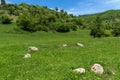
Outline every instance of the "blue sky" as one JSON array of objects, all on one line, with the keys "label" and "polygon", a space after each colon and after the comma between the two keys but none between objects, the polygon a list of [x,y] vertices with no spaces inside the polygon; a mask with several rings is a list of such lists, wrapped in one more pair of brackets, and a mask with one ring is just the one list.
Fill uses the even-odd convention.
[{"label": "blue sky", "polygon": [[53,8],[58,7],[59,9],[63,9],[69,13],[71,13],[75,15],[91,14],[94,13],[102,12],[107,10],[116,9],[120,9],[120,0],[6,0],[7,3],[15,3],[20,4],[18,3],[24,2],[29,4],[33,4],[43,6],[48,6],[50,8],[55,9]]}]

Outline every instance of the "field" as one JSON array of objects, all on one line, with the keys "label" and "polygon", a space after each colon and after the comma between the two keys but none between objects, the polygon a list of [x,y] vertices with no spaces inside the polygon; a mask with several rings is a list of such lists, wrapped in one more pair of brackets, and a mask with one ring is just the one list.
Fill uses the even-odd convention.
[{"label": "field", "polygon": [[[46,33],[46,32],[26,33],[20,33],[13,31],[14,26],[15,28],[15,23],[10,25],[0,25],[0,80],[120,80],[120,38],[116,37],[92,38],[94,37],[89,36],[89,30],[80,30],[75,32],[65,33],[56,33],[50,32]],[[93,63],[98,63],[102,65],[103,66],[105,71],[103,75],[98,75],[91,72],[90,68]],[[80,67],[82,67],[86,69],[86,73],[82,74],[80,74],[72,72],[73,68],[74,69]],[[35,46],[39,48],[39,51],[36,52],[28,52],[27,49],[30,46]],[[24,60],[23,56],[25,53],[29,53],[33,56],[31,58],[25,59]],[[85,47],[78,47],[74,45],[78,42],[82,43]],[[60,46],[63,44],[68,44],[68,46],[64,48]],[[116,74],[112,74],[113,71]]]}]

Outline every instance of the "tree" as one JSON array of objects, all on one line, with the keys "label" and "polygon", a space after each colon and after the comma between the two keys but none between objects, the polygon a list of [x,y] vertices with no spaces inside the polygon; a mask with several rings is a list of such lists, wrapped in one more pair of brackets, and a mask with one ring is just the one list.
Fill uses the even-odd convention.
[{"label": "tree", "polygon": [[57,8],[56,6],[55,11],[58,12],[58,7]]},{"label": "tree", "polygon": [[112,31],[112,33],[115,37],[120,36],[120,26],[116,26]]},{"label": "tree", "polygon": [[0,22],[3,24],[11,24],[12,23],[12,19],[8,16],[4,15],[0,17]]},{"label": "tree", "polygon": [[90,35],[94,37],[100,37],[104,35],[105,35],[104,30],[102,27],[101,22],[102,22],[99,16],[98,16],[95,21],[94,24],[95,22],[95,26],[91,28],[91,30]]}]

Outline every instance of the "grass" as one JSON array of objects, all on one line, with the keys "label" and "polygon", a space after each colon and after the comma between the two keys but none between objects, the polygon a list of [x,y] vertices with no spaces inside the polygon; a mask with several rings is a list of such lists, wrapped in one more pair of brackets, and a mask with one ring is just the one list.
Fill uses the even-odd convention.
[{"label": "grass", "polygon": [[[120,38],[115,37],[99,38],[92,38],[89,34],[89,30],[80,30],[75,32],[65,33],[54,33],[50,32],[46,33],[46,32],[26,33],[17,33],[12,29],[17,26],[14,25],[16,24],[6,25],[1,25],[0,23],[0,80],[120,80],[120,57],[119,59],[120,53]],[[95,63],[99,63],[103,66],[105,71],[103,75],[99,76],[90,71],[90,66]],[[28,46],[36,46],[40,49],[39,50],[38,52],[29,52],[32,56],[31,58],[27,59],[23,59],[23,55],[28,52],[27,50]],[[78,68],[79,67],[83,67],[87,70],[85,74],[79,74],[72,72],[72,69]],[[76,47],[74,44],[78,42],[85,44],[83,48]],[[59,46],[63,44],[65,44],[63,43],[68,44],[68,47],[63,48]],[[115,72],[114,76],[111,71]]]}]

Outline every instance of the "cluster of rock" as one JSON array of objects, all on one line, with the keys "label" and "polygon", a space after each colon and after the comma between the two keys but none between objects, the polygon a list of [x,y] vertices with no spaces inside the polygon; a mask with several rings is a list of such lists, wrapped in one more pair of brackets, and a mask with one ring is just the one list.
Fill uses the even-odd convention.
[{"label": "cluster of rock", "polygon": [[[32,51],[38,51],[38,48],[34,46],[30,46],[29,48],[28,46],[28,50],[29,52]],[[30,58],[31,56],[31,54],[30,53],[26,53],[27,54],[24,54],[23,58]]]},{"label": "cluster of rock", "polygon": [[[76,43],[75,45],[79,47],[83,47],[83,44],[81,43]],[[62,44],[61,48],[62,47],[67,47],[68,45],[66,44]]]},{"label": "cluster of rock", "polygon": [[[94,64],[90,67],[91,71],[95,73],[96,74],[102,75],[104,72],[103,66],[97,63]],[[77,68],[73,70],[74,72],[81,73],[85,73],[86,72],[85,68]],[[29,53],[31,51],[38,51],[38,48],[34,46],[31,46],[29,47],[28,48]],[[25,54],[24,54],[23,58],[30,58],[31,56],[31,54],[27,53]],[[80,43],[76,43],[76,46],[83,47],[83,44]],[[62,47],[67,47],[68,45],[67,44],[63,44]],[[113,72],[112,70],[112,74],[116,74]]]},{"label": "cluster of rock", "polygon": [[[99,64],[95,63],[97,64],[93,64],[91,67],[91,71],[95,73],[96,74],[102,75],[104,72],[103,66]],[[83,68],[77,68],[73,70],[74,72],[81,73],[85,73],[85,69]]]}]

